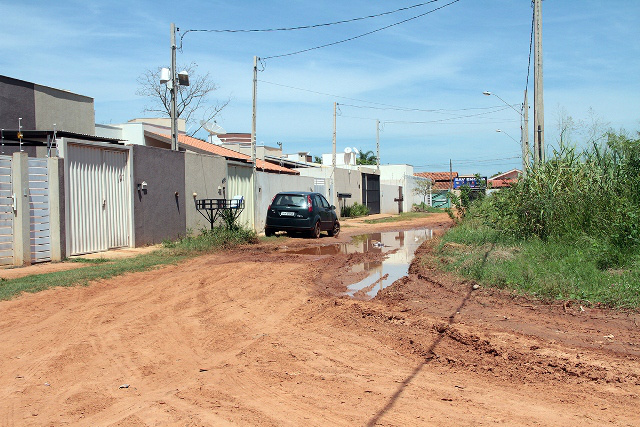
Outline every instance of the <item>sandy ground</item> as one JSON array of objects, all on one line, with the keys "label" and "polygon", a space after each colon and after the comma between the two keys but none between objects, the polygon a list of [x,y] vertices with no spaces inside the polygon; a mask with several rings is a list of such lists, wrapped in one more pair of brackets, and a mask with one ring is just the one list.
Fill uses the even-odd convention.
[{"label": "sandy ground", "polygon": [[[336,242],[327,236],[318,240],[283,237],[254,247],[195,258],[182,264],[97,282],[85,287],[51,289],[0,303],[0,426],[469,426],[492,425],[551,426],[640,426],[640,318],[638,314],[587,308],[574,304],[544,304],[496,291],[473,288],[473,284],[413,263],[409,275],[384,290],[373,300],[354,300],[342,295],[347,285],[360,279],[350,267],[375,254],[299,255],[284,253],[283,249]],[[387,225],[365,225],[353,220],[346,224],[338,241],[348,241],[350,236],[373,230],[447,226],[446,215],[425,220]]]}]

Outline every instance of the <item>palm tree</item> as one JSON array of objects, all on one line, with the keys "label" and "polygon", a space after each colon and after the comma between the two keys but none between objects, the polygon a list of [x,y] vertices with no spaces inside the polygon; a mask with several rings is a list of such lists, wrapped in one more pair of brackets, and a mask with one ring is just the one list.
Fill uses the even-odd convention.
[{"label": "palm tree", "polygon": [[377,158],[374,153],[373,151],[369,151],[365,152],[361,150],[359,150],[359,154],[357,159],[356,160],[356,164],[359,165],[376,165],[377,163]]}]

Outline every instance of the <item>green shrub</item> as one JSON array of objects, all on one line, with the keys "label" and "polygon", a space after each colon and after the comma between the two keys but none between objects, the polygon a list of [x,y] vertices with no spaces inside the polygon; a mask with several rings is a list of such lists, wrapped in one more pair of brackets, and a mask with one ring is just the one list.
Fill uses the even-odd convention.
[{"label": "green shrub", "polygon": [[346,205],[342,207],[341,212],[341,217],[356,217],[365,216],[369,214],[369,208],[366,206],[355,202],[353,205],[349,206]]}]

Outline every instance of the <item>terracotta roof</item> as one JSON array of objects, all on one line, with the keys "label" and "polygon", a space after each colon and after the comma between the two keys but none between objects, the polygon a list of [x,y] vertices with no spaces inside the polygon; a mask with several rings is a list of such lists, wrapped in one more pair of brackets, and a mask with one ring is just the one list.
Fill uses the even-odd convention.
[{"label": "terracotta roof", "polygon": [[[234,160],[251,163],[251,157],[247,155],[240,153],[218,145],[209,143],[199,139],[182,134],[178,134],[178,143],[184,147],[186,146]],[[256,168],[265,171],[299,175],[300,172],[267,162],[260,159],[256,159]],[[171,139],[170,135],[160,134],[152,132],[147,132],[168,141]]]},{"label": "terracotta roof", "polygon": [[414,176],[431,179],[432,183],[432,190],[449,190],[451,187],[451,178],[455,178],[459,176],[457,172],[420,172],[418,173],[414,173]]},{"label": "terracotta roof", "polygon": [[522,171],[518,169],[512,169],[512,170],[496,175],[490,178],[492,180],[507,180],[516,179],[521,175]]},{"label": "terracotta roof", "polygon": [[489,179],[488,182],[489,188],[501,188],[510,187],[514,182],[515,184],[516,180],[508,179]]},{"label": "terracotta roof", "polygon": [[458,177],[458,172],[420,172],[413,175],[425,178],[429,178],[435,182],[444,181],[449,182],[452,176],[454,178]]}]

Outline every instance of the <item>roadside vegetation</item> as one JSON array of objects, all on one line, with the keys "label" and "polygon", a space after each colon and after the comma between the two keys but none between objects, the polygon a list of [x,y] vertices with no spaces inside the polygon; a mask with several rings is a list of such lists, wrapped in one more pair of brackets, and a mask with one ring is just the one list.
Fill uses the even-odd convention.
[{"label": "roadside vegetation", "polygon": [[634,139],[622,133],[608,132],[601,143],[593,143],[589,148],[581,150],[563,143],[544,164],[530,170],[526,178],[520,180],[511,187],[488,197],[470,201],[468,189],[462,191],[460,197],[454,199],[459,225],[443,236],[431,259],[422,259],[426,263],[435,263],[447,270],[455,271],[484,285],[512,289],[542,298],[572,300],[586,305],[595,304],[636,309],[640,304],[640,185],[640,134]]},{"label": "roadside vegetation", "polygon": [[369,214],[369,208],[365,205],[356,202],[352,205],[346,205],[341,208],[341,217],[351,217],[353,218],[358,217],[365,216]]},{"label": "roadside vegetation", "polygon": [[0,300],[7,300],[23,292],[37,292],[47,289],[60,286],[65,287],[80,285],[86,285],[92,281],[110,278],[124,274],[148,270],[170,264],[174,264],[191,257],[247,244],[257,243],[258,239],[255,231],[235,226],[230,228],[223,226],[208,230],[204,230],[197,236],[188,236],[176,241],[167,241],[163,243],[163,247],[150,253],[139,255],[134,257],[110,260],[105,258],[92,259],[82,258],[74,258],[68,261],[86,263],[87,267],[80,267],[76,269],[29,276],[8,280],[0,279]]}]

